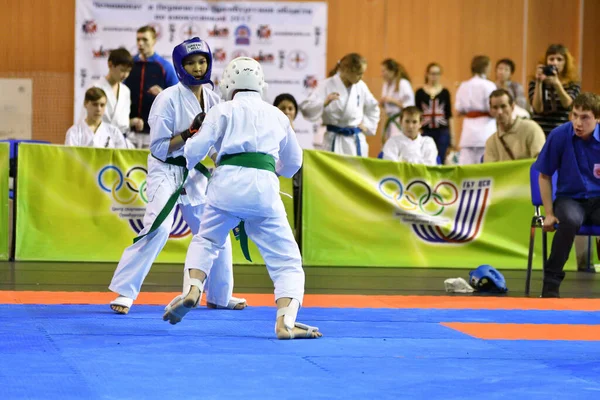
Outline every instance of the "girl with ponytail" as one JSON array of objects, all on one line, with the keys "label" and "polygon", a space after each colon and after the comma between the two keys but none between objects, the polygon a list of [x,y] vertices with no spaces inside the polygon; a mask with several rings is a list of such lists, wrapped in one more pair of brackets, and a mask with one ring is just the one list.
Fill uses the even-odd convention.
[{"label": "girl with ponytail", "polygon": [[378,103],[362,79],[367,67],[366,59],[356,53],[350,53],[343,57],[336,65],[329,75],[300,105],[300,110],[306,119],[315,122],[320,119],[327,128],[323,141],[322,149],[340,154],[368,157],[369,153],[365,135],[376,135],[380,114]]}]

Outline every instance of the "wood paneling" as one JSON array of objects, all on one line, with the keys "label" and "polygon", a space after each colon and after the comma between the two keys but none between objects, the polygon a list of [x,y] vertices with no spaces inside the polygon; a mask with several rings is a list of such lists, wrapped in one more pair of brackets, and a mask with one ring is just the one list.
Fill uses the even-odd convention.
[{"label": "wood paneling", "polygon": [[579,21],[580,10],[579,7],[581,2],[577,0],[568,1],[560,0],[528,0],[529,4],[528,13],[527,52],[527,80],[531,79],[535,72],[535,68],[538,62],[543,59],[547,47],[551,44],[562,44],[566,46],[577,62],[580,53],[579,46],[579,32],[580,28]]},{"label": "wood paneling", "polygon": [[[434,0],[417,2],[410,0],[388,1],[386,17],[386,50],[382,59],[388,57],[394,58],[404,65],[412,79],[412,86],[415,91],[424,84],[424,74],[427,64],[434,61],[440,63],[444,69],[443,82],[453,96],[460,82],[471,77],[470,64],[474,55],[488,55],[494,64],[498,59],[508,57],[514,60],[517,66],[516,75],[518,78],[523,58],[524,0],[506,0],[501,2],[472,0],[456,0],[452,1]],[[460,135],[461,121],[455,117],[456,140]],[[379,93],[381,88],[372,88]],[[493,65],[491,77],[493,80]]]},{"label": "wood paneling", "polygon": [[591,91],[600,94],[600,50],[598,42],[600,39],[600,0],[584,0],[583,23],[583,41],[582,64],[582,89],[586,91]]},{"label": "wood paneling", "polygon": [[[423,84],[423,69],[429,61],[437,61],[444,66],[444,84],[454,93],[459,82],[470,77],[469,65],[473,54],[488,54],[493,62],[502,57],[511,57],[517,64],[516,80],[526,83],[523,75],[530,76],[539,57],[550,43],[564,43],[578,60],[582,36],[582,76],[584,89],[600,92],[600,53],[596,44],[598,33],[597,22],[600,16],[600,0],[328,0],[328,68],[332,68],[341,57],[350,52],[362,53],[369,62],[365,80],[374,95],[379,98],[381,90],[380,63],[384,58],[393,57],[405,65],[411,75],[415,89]],[[64,134],[72,122],[73,107],[75,0],[0,0],[0,34],[4,39],[0,51],[0,77],[32,77],[34,81],[34,138],[62,142]],[[380,149],[381,137],[369,138],[371,156],[375,156]],[[579,22],[580,8],[583,4],[583,29]]]},{"label": "wood paneling", "polygon": [[32,127],[34,139],[45,140],[55,143],[63,143],[66,131],[72,125],[74,89],[74,44],[75,0],[1,0],[0,5],[0,35],[3,39],[1,49],[0,77],[29,78],[33,80],[33,116]]}]

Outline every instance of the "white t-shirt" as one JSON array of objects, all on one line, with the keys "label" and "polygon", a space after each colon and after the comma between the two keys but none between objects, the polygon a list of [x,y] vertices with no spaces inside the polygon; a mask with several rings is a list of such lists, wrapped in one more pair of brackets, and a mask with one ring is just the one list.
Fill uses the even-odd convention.
[{"label": "white t-shirt", "polygon": [[70,146],[105,148],[127,148],[124,136],[118,128],[106,122],[102,122],[95,133],[94,133],[84,120],[73,126],[67,131],[66,136],[65,145]]}]

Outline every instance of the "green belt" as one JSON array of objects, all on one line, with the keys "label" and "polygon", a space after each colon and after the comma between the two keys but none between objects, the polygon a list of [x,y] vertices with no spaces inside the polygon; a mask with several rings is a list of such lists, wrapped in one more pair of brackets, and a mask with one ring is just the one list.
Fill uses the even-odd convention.
[{"label": "green belt", "polygon": [[[234,154],[227,154],[222,156],[219,162],[219,166],[228,165],[265,170],[276,173],[275,166],[275,161],[272,155],[261,153],[238,153]],[[248,261],[252,262],[249,251],[248,244],[248,237],[245,229],[244,222],[243,219],[234,230],[235,238],[240,241],[240,246],[245,257]]]},{"label": "green belt", "polygon": [[[184,156],[172,157],[168,157],[165,161],[161,160],[153,155],[156,159],[167,164],[183,167],[184,171],[181,185],[177,189],[169,198],[167,202],[160,212],[147,233],[134,238],[133,242],[135,243],[144,237],[155,231],[162,224],[173,209],[180,195],[186,181],[189,172],[186,166],[186,160]],[[202,173],[209,180],[211,176],[210,172],[203,164],[199,163],[193,168]]]},{"label": "green belt", "polygon": [[389,125],[393,123],[399,130],[401,130],[401,126],[398,120],[401,115],[401,112],[397,113],[390,115],[386,121],[384,128],[384,133],[386,132],[389,126]]}]

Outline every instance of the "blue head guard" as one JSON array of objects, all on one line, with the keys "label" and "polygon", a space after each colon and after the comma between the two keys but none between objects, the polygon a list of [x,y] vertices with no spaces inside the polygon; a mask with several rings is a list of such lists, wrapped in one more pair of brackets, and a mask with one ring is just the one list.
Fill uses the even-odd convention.
[{"label": "blue head guard", "polygon": [[470,284],[477,290],[481,292],[506,293],[508,291],[505,279],[501,273],[490,265],[480,265],[477,269],[470,271],[469,275],[470,277]]},{"label": "blue head guard", "polygon": [[[194,37],[183,42],[175,47],[172,54],[173,63],[175,70],[180,82],[188,86],[194,86],[209,83],[214,87],[214,85],[211,80],[212,58],[211,50],[206,42],[197,37]],[[200,79],[196,79],[185,70],[183,63],[184,58],[193,54],[200,54],[206,57],[208,66],[205,75]]]}]

